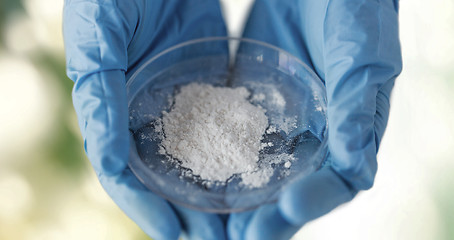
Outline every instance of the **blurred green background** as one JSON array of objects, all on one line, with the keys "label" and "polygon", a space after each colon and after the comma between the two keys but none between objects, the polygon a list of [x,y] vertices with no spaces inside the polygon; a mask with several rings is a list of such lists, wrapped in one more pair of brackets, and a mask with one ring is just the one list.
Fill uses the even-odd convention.
[{"label": "blurred green background", "polygon": [[[62,0],[0,0],[0,239],[86,239],[149,239],[137,226],[122,213],[104,192],[97,180],[83,151],[82,142],[71,100],[71,90],[73,83],[65,76],[65,62],[61,32]],[[404,71],[397,81],[393,94],[389,125],[379,153],[379,170],[374,187],[369,191],[360,193],[354,200],[304,227],[293,239],[454,239],[454,34],[454,0],[401,0],[400,5],[401,38],[404,60]],[[238,0],[223,0],[223,5],[233,6],[224,9],[224,13],[229,20],[230,34],[238,34],[243,11],[233,11],[234,7],[250,5]]]}]

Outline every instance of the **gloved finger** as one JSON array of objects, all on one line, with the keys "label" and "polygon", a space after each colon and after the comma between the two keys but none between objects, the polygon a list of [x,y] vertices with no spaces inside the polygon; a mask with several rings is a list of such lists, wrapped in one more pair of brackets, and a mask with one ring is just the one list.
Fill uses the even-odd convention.
[{"label": "gloved finger", "polygon": [[[313,69],[312,60],[307,48],[303,27],[307,20],[306,7],[310,7],[310,12],[317,12],[316,17],[319,18],[324,15],[322,1],[307,1],[291,0],[287,1],[265,0],[256,0],[254,4],[244,30],[243,37],[255,39],[280,47],[304,62],[308,67]],[[296,128],[289,131],[282,132],[283,138],[288,141],[295,140],[305,134],[310,133],[321,141],[327,126],[326,115],[326,109],[317,104],[312,105],[307,103],[317,103],[324,100],[324,97],[317,97],[326,90],[322,82],[308,80],[312,78],[301,78],[300,81],[304,84],[313,88],[302,88],[296,91],[287,84],[280,86],[275,85],[271,87],[260,87],[266,90],[258,90],[265,92],[265,96],[277,89],[280,93],[286,104],[285,112],[290,116],[295,116],[295,124]],[[282,57],[283,54],[279,51],[262,51],[252,50],[248,43],[242,43],[239,48],[238,56],[244,53],[255,54],[263,60],[256,64],[263,65],[271,64],[279,67],[279,69],[291,75],[291,72],[306,72],[304,68],[294,67],[300,64],[298,60]],[[251,60],[247,58],[244,60],[238,57],[237,62],[236,74],[242,74],[243,70],[246,74],[250,71]],[[237,81],[251,81],[249,77],[245,80],[238,79]],[[318,77],[311,72],[310,74],[316,78]],[[272,106],[269,113],[273,114]]]},{"label": "gloved finger", "polygon": [[[356,0],[352,1],[337,1],[328,3],[324,27],[324,68],[328,102],[329,147],[332,158],[332,169],[352,185],[353,189],[367,189],[371,187],[377,169],[376,154],[378,150],[378,143],[383,133],[388,113],[388,104],[382,104],[389,96],[394,80],[401,71],[401,59],[398,35],[397,13],[393,1],[371,1]],[[380,118],[380,124],[376,125],[376,118],[379,114]],[[381,105],[377,107],[378,98]]]},{"label": "gloved finger", "polygon": [[328,166],[290,185],[281,195],[278,204],[282,217],[292,225],[301,227],[306,223],[323,215],[329,212],[339,205],[349,201],[353,198],[356,192],[352,191],[345,181]]},{"label": "gloved finger", "polygon": [[[201,38],[217,36],[227,36],[226,26],[222,16],[219,1],[205,0],[179,1],[171,1],[159,0],[151,1],[135,0],[141,9],[137,27],[133,39],[128,47],[128,57],[129,63],[127,75],[127,79],[143,64],[150,59],[166,49],[186,41]],[[216,50],[220,53],[228,52],[228,47],[226,43],[222,45],[213,43],[212,46],[218,49],[210,49],[205,52],[215,52]],[[126,5],[131,1],[124,1]]]},{"label": "gloved finger", "polygon": [[77,113],[82,123],[81,129],[83,133],[85,141],[84,145],[88,156],[96,172],[105,175],[115,175],[121,173],[127,164],[129,151],[128,113],[125,87],[124,72],[118,70],[114,71],[105,71],[92,74],[89,77],[80,79],[75,83],[73,91],[73,101]]},{"label": "gloved finger", "polygon": [[182,225],[183,236],[185,239],[196,240],[221,240],[226,239],[225,226],[219,215],[216,214],[203,212],[190,209],[177,205],[173,205],[180,220]]},{"label": "gloved finger", "polygon": [[85,148],[88,156],[97,173],[108,175],[120,174],[126,167],[129,151],[128,112],[125,85],[125,73],[128,63],[127,46],[133,35],[138,16],[136,9],[133,4],[126,9],[121,8],[109,1],[100,2],[86,1],[66,1],[64,9],[64,23],[63,30],[65,42],[65,48],[67,63],[67,74],[75,83],[73,90],[73,102],[79,119],[79,123],[85,142]]},{"label": "gloved finger", "polygon": [[[303,37],[301,25],[303,15],[299,13],[305,10],[300,6],[306,2],[324,2],[322,1],[310,1],[290,0],[286,1],[272,0],[256,0],[253,5],[248,19],[244,28],[243,37],[262,41],[281,48],[292,54],[304,62],[310,67],[312,67],[311,60]],[[314,11],[318,14],[323,16],[323,13],[319,11],[319,8],[312,7],[310,11]],[[241,52],[242,50],[240,45],[238,52]]]},{"label": "gloved finger", "polygon": [[[136,177],[128,167],[119,174],[112,176],[105,175],[98,172],[98,177],[104,189],[121,209],[142,228],[144,232],[155,239],[177,239],[181,231],[181,226],[179,220],[170,204],[165,200],[149,191]],[[139,158],[134,142],[133,141],[129,153],[129,158]],[[131,139],[133,137],[128,134]]]},{"label": "gloved finger", "polygon": [[127,168],[120,175],[110,176],[99,174],[98,177],[103,187],[118,206],[131,218],[132,218],[143,231],[154,239],[159,240],[167,240],[178,239],[181,229],[181,227],[178,219],[169,203],[151,192],[141,183],[138,180],[133,174],[129,168]]},{"label": "gloved finger", "polygon": [[327,213],[339,205],[349,201],[354,197],[355,193],[347,186],[345,181],[338,176],[330,167],[325,167],[320,170],[290,185],[282,194],[277,204],[267,205],[260,208],[254,211],[232,214],[229,219],[228,226],[228,234],[231,239],[289,239],[306,223]]},{"label": "gloved finger", "polygon": [[377,149],[380,143],[385,131],[389,116],[390,102],[391,91],[394,85],[394,79],[384,84],[379,90],[377,94],[376,101],[376,111],[374,124],[376,141]]},{"label": "gloved finger", "polygon": [[228,239],[231,240],[239,240],[244,239],[244,233],[245,233],[248,226],[248,224],[254,215],[255,214],[255,210],[251,210],[253,211],[249,211],[237,213],[233,213],[229,216],[227,224],[227,229]]},{"label": "gloved finger", "polygon": [[[311,69],[321,76],[313,61],[318,61],[321,51],[313,52],[311,47],[312,39],[318,38],[318,42],[322,42],[320,27],[318,21],[322,22],[325,12],[326,0],[316,1],[292,0],[287,1],[267,0],[257,0],[254,4],[244,30],[243,37],[255,39],[274,45],[288,52],[304,63]],[[312,87],[314,89],[305,88],[300,91],[289,90],[287,86],[279,89],[286,103],[286,112],[292,116],[297,116],[296,121],[297,128],[288,133],[286,138],[294,138],[308,131],[321,140],[326,129],[326,122],[325,108],[321,111],[317,109],[319,105],[311,106],[305,102],[317,102],[323,100],[315,100],[313,94],[317,95],[318,89],[325,92],[325,87],[323,83],[313,82],[305,78],[300,80],[305,84]],[[279,65],[279,69],[287,69],[287,64],[292,68],[300,62],[292,59],[281,61],[282,57],[280,52],[268,51],[260,51],[264,62],[269,61],[273,64]],[[247,44],[242,44],[239,48],[239,54],[245,51],[248,51]],[[244,68],[248,71],[247,67],[242,67],[240,62],[239,69]],[[295,70],[288,69],[288,73]],[[312,37],[309,40],[307,34]],[[271,59],[279,59],[274,61]]]},{"label": "gloved finger", "polygon": [[290,239],[298,230],[300,226],[293,225],[283,218],[276,204],[269,204],[261,207],[254,211],[246,213],[236,213],[231,215],[228,223],[229,227],[228,228],[229,238],[233,240],[247,239],[248,240],[259,240]]}]

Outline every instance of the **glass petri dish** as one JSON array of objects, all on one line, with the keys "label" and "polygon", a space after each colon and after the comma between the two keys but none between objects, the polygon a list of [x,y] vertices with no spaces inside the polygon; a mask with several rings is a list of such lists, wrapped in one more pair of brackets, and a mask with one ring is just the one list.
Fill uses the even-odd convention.
[{"label": "glass petri dish", "polygon": [[[228,213],[249,210],[264,204],[276,201],[281,191],[288,185],[319,169],[327,156],[327,131],[326,96],[324,84],[316,74],[304,63],[284,50],[263,42],[243,38],[214,37],[191,40],[169,48],[153,57],[137,69],[127,82],[127,91],[130,122],[129,126],[132,137],[131,151],[138,154],[130,154],[129,167],[139,180],[153,192],[173,203],[203,211],[218,213]],[[271,167],[272,171],[267,182],[261,186],[253,187],[242,184],[242,174],[234,175],[225,182],[208,182],[191,173],[190,169],[186,169],[178,165],[178,161],[169,161],[169,156],[159,153],[161,139],[156,134],[156,121],[162,117],[162,112],[171,110],[173,97],[183,86],[194,82],[227,87],[245,87],[251,92],[250,103],[265,108],[270,126],[276,126],[277,130],[264,135],[264,141],[272,142],[272,146],[260,152],[259,163],[268,162],[262,166]],[[276,161],[281,155],[291,156],[290,160]],[[238,52],[229,51],[229,46],[238,46]]]}]

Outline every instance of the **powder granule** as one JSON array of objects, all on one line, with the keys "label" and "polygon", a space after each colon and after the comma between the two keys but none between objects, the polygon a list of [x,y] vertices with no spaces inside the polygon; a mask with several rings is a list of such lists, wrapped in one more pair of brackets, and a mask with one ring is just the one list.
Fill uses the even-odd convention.
[{"label": "powder granule", "polygon": [[[259,152],[263,147],[261,141],[268,126],[268,119],[263,108],[253,105],[247,100],[250,95],[249,91],[243,87],[234,88],[216,87],[206,84],[192,83],[182,87],[180,91],[174,98],[174,104],[169,112],[163,112],[162,123],[162,129],[164,134],[161,144],[167,154],[181,161],[182,166],[192,170],[193,175],[199,175],[203,180],[214,181],[225,181],[235,174],[255,171],[258,167]],[[259,185],[251,182],[254,187]]]}]

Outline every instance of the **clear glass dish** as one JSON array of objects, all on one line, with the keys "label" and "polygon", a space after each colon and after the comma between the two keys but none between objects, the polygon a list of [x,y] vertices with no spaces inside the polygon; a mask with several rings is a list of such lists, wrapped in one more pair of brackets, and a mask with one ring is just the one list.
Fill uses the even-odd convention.
[{"label": "clear glass dish", "polygon": [[[131,143],[131,147],[137,149],[137,155],[133,155],[129,161],[129,167],[141,182],[152,191],[173,203],[199,210],[218,213],[228,213],[248,210],[277,200],[280,192],[289,184],[317,170],[326,158],[327,150],[326,94],[324,84],[313,71],[300,60],[283,50],[268,44],[254,40],[223,37],[215,37],[192,40],[172,47],[160,53],[138,68],[127,82],[127,90],[130,121],[129,127],[134,139]],[[273,110],[272,101],[257,102],[257,98],[251,97],[250,101],[267,109],[266,114],[270,122],[279,125],[277,132],[263,136],[268,141],[273,142],[273,147],[261,152],[259,162],[265,157],[269,157],[277,153],[291,154],[295,159],[291,163],[279,162],[272,165],[274,172],[268,183],[260,187],[247,187],[240,184],[241,176],[233,176],[226,182],[208,185],[196,177],[187,177],[184,172],[189,170],[177,166],[158,151],[160,140],[154,136],[154,121],[162,116],[162,111],[168,111],[171,106],[171,99],[180,87],[192,82],[207,83],[212,85],[233,87],[244,86],[255,96],[273,100],[273,92],[277,91],[285,104],[284,110]],[[229,53],[229,46],[240,46],[235,54]],[[292,127],[286,126],[291,122]]]}]

